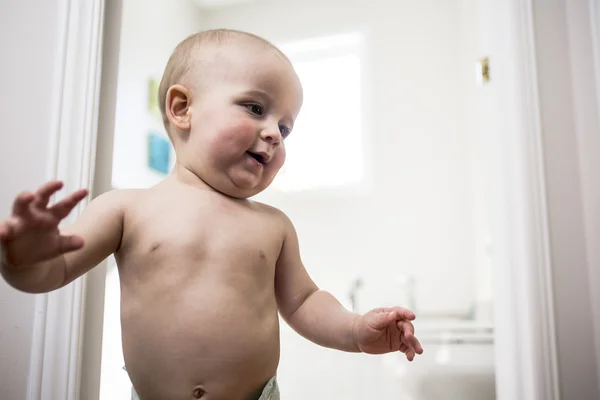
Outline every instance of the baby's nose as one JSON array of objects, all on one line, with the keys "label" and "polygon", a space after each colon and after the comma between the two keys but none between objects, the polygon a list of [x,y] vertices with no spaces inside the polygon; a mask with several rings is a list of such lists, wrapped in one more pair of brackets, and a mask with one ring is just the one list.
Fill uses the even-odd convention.
[{"label": "baby's nose", "polygon": [[263,130],[261,135],[262,139],[266,141],[266,142],[275,146],[279,144],[281,141],[282,137],[278,127],[275,129],[270,127],[268,128]]}]

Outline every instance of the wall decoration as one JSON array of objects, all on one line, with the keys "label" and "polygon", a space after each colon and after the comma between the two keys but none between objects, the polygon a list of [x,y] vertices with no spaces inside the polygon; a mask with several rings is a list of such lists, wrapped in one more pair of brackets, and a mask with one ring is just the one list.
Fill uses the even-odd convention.
[{"label": "wall decoration", "polygon": [[153,132],[148,133],[148,167],[152,170],[164,174],[168,174],[170,170],[171,144],[167,136],[164,134]]},{"label": "wall decoration", "polygon": [[148,81],[148,107],[150,114],[157,118],[162,119],[161,113],[158,100],[158,94],[160,82],[157,79],[151,78]]}]

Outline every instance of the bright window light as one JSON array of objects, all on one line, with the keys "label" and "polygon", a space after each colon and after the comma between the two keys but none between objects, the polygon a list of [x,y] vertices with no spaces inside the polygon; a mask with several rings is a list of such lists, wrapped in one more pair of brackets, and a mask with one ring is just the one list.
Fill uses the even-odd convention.
[{"label": "bright window light", "polygon": [[285,191],[299,191],[356,184],[363,179],[364,167],[362,144],[361,56],[362,37],[358,34],[351,34],[315,39],[311,39],[280,46],[291,60],[302,83],[304,91],[304,104],[291,135],[286,141],[287,161],[274,182],[275,188]]}]

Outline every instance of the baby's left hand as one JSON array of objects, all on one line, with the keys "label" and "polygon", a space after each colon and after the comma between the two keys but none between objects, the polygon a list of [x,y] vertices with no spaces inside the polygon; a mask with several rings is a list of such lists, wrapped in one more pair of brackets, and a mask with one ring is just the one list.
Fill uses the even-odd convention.
[{"label": "baby's left hand", "polygon": [[421,344],[414,335],[414,326],[410,321],[415,319],[415,314],[406,309],[399,307],[391,308],[377,308],[361,316],[355,321],[353,330],[354,340],[359,350],[365,353],[374,354],[382,354],[397,351],[404,353],[409,361],[413,360],[416,354],[422,354],[423,350]]}]

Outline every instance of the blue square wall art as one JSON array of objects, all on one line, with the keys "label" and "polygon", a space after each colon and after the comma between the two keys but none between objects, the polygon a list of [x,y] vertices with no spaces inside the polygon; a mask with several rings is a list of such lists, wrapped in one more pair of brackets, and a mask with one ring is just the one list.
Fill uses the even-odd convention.
[{"label": "blue square wall art", "polygon": [[170,153],[171,143],[167,137],[150,131],[148,138],[148,165],[150,169],[163,174],[168,174],[170,166]]}]

